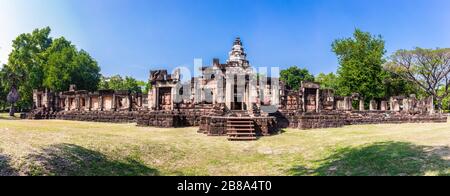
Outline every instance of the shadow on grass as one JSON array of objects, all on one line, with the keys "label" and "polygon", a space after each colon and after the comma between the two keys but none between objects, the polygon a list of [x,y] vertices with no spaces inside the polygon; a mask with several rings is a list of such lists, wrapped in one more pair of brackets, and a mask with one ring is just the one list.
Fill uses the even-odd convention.
[{"label": "shadow on grass", "polygon": [[9,156],[1,155],[0,156],[0,176],[17,176],[18,174],[16,170],[10,166],[10,162],[11,160]]},{"label": "shadow on grass", "polygon": [[20,118],[20,114],[19,113],[19,117],[17,113],[14,117],[9,116],[9,114],[0,113],[0,120],[21,120]]},{"label": "shadow on grass", "polygon": [[381,143],[375,143],[368,146],[353,148],[344,148],[336,150],[332,155],[322,160],[318,161],[319,166],[313,169],[302,166],[297,166],[291,169],[290,173],[294,175],[308,175],[331,176],[419,176],[428,174],[437,175],[450,175],[450,147],[441,147],[419,146],[410,143],[398,142],[383,142]]},{"label": "shadow on grass", "polygon": [[71,176],[153,176],[158,175],[158,171],[156,169],[150,168],[139,162],[133,159],[127,159],[123,161],[110,160],[104,155],[98,152],[87,149],[83,147],[71,144],[58,144],[46,148],[39,154],[30,155],[27,159],[28,164],[25,169],[27,175],[35,175],[39,176],[44,175]]}]

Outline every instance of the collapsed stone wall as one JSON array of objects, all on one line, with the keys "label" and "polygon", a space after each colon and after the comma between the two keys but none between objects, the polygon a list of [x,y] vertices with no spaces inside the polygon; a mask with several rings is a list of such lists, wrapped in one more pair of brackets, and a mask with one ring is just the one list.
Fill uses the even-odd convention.
[{"label": "collapsed stone wall", "polygon": [[309,129],[326,128],[333,128],[342,127],[348,125],[377,124],[387,124],[410,123],[447,123],[447,116],[439,114],[429,115],[431,114],[413,114],[398,112],[374,111],[349,111],[347,112],[334,112],[312,113],[305,113],[301,114],[295,113],[278,113],[274,115],[277,117],[278,126],[281,128]]},{"label": "collapsed stone wall", "polygon": [[67,111],[53,112],[40,111],[36,112],[28,113],[27,118],[35,120],[46,119],[50,119],[67,120],[80,121],[97,122],[120,123],[135,123],[139,115],[140,116],[139,112],[133,111]]},{"label": "collapsed stone wall", "polygon": [[218,111],[213,108],[204,106],[206,107],[192,108],[181,108],[176,111],[103,111],[62,111],[56,112],[43,109],[39,110],[34,110],[27,114],[25,118],[35,120],[48,119],[72,120],[77,121],[103,122],[116,123],[137,123],[138,126],[148,126],[169,128],[170,127],[183,127],[200,126],[200,117],[207,115],[216,114],[212,111]]}]

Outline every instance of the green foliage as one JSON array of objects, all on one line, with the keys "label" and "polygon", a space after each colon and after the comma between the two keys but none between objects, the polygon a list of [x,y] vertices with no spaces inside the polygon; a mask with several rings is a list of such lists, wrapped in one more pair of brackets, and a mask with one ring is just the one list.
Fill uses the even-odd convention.
[{"label": "green foliage", "polygon": [[[6,110],[5,109],[7,105],[6,100],[7,93],[6,88],[6,74],[3,69],[0,69],[0,111]],[[3,66],[5,66],[4,64]]]},{"label": "green foliage", "polygon": [[[442,109],[448,112],[449,110],[450,112],[450,95],[447,95],[449,96],[444,96],[446,97],[442,98]],[[440,91],[439,89],[439,94],[441,95],[445,93],[445,88],[443,87],[441,87]]]},{"label": "green foliage", "polygon": [[291,67],[287,69],[280,72],[280,80],[281,80],[286,83],[287,86],[294,90],[299,90],[302,81],[309,81],[313,82],[314,80],[314,76],[306,69],[302,69],[296,66],[291,66]]},{"label": "green foliage", "polygon": [[392,72],[403,78],[412,82],[419,87],[429,96],[433,96],[436,100],[440,109],[443,99],[450,95],[450,48],[439,49],[430,49],[416,48],[413,50],[399,50],[391,56],[391,61],[384,66]]},{"label": "green foliage", "polygon": [[44,87],[56,91],[63,91],[68,89],[71,84],[75,84],[80,89],[92,91],[97,89],[97,86],[100,80],[100,69],[95,60],[93,60],[85,50],[77,51],[76,47],[73,45],[63,37],[61,38],[55,39],[51,47],[46,51],[44,55],[47,59],[47,63],[44,68],[45,72]]},{"label": "green foliage", "polygon": [[320,73],[320,74],[316,76],[315,81],[319,83],[320,84],[322,89],[333,89],[337,91],[338,91],[339,88],[338,87],[337,76],[333,73],[332,72],[328,74]]},{"label": "green foliage", "polygon": [[349,95],[356,92],[368,99],[385,97],[385,90],[383,84],[384,71],[382,66],[384,62],[383,57],[385,53],[385,43],[381,36],[373,36],[369,33],[356,29],[353,38],[337,39],[332,45],[333,52],[337,55],[340,65],[338,72],[338,85],[340,94],[345,95]]},{"label": "green foliage", "polygon": [[13,49],[9,56],[8,63],[3,69],[6,74],[6,88],[9,89],[14,85],[18,86],[18,89],[22,99],[16,104],[20,107],[27,107],[31,106],[32,98],[32,90],[35,89],[42,88],[42,83],[44,74],[43,69],[46,60],[43,58],[42,53],[52,44],[52,40],[49,36],[51,30],[47,27],[42,29],[35,29],[32,33],[20,34],[13,42]]},{"label": "green foliage", "polygon": [[130,90],[131,92],[140,93],[146,90],[149,91],[146,88],[147,83],[143,82],[144,81],[139,81],[134,78],[127,76],[126,75],[125,79],[123,78],[119,75],[114,75],[116,76],[108,77],[101,77],[98,88],[101,89],[122,90]]},{"label": "green foliage", "polygon": [[144,94],[148,94],[148,93],[152,87],[151,84],[152,83],[142,81],[138,81],[137,83],[139,87],[141,87],[142,90],[143,88],[142,93]]},{"label": "green foliage", "polygon": [[74,45],[63,37],[54,40],[49,36],[52,29],[48,28],[36,29],[32,33],[20,34],[13,42],[13,49],[9,56],[8,63],[2,69],[4,82],[3,83],[4,88],[9,89],[13,86],[17,86],[21,98],[17,105],[21,108],[30,108],[32,103],[32,93],[33,89],[39,89],[48,88],[49,90],[58,91],[67,90],[70,84],[76,84],[80,89],[95,90],[100,78],[100,69],[98,65],[86,51],[78,51]]},{"label": "green foliage", "polygon": [[385,77],[384,75],[383,83],[385,87],[385,93],[386,97],[397,96],[401,95],[402,96],[408,96],[412,94],[414,94],[418,97],[422,98],[426,96],[424,92],[414,83],[410,81],[406,80],[394,73],[390,72],[385,72]]}]

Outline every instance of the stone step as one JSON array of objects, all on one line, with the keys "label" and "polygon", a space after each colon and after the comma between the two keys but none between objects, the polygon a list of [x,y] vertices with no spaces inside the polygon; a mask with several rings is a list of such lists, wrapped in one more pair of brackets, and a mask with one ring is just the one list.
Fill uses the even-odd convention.
[{"label": "stone step", "polygon": [[256,136],[256,133],[227,133],[227,135],[232,136]]},{"label": "stone step", "polygon": [[257,140],[257,137],[229,137],[228,140],[231,141],[244,141]]},{"label": "stone step", "polygon": [[252,124],[247,125],[239,124],[228,124],[227,127],[254,127],[254,125]]},{"label": "stone step", "polygon": [[253,124],[253,121],[227,121],[228,124],[250,124],[248,123]]},{"label": "stone step", "polygon": [[232,131],[230,132],[237,131],[250,131],[254,132],[255,129],[253,128],[228,128],[227,130],[228,132]]}]

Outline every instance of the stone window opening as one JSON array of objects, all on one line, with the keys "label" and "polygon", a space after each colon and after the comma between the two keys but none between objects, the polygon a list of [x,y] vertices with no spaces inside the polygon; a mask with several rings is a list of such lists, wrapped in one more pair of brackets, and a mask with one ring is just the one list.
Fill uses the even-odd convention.
[{"label": "stone window opening", "polygon": [[42,107],[42,95],[38,95],[37,98],[37,107]]},{"label": "stone window opening", "polygon": [[352,110],[359,110],[359,104],[360,104],[359,100],[355,100],[357,99],[353,100],[352,101]]},{"label": "stone window opening", "polygon": [[121,108],[123,107],[122,100],[122,98],[118,97],[117,99],[118,103],[118,107]]},{"label": "stone window opening", "polygon": [[81,107],[85,107],[86,106],[85,101],[84,97],[83,99],[82,97],[80,100],[80,105]]}]

